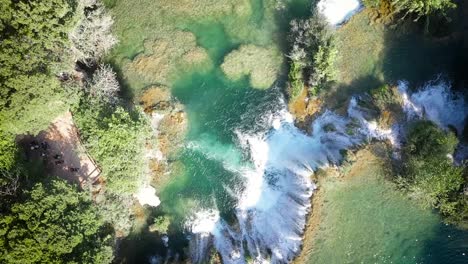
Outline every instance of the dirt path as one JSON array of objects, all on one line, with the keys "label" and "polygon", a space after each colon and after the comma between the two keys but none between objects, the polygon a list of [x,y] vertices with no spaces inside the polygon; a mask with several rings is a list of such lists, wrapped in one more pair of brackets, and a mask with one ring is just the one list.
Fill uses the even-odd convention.
[{"label": "dirt path", "polygon": [[88,182],[94,183],[98,178],[100,171],[98,167],[87,153],[80,141],[78,131],[73,121],[71,113],[67,112],[53,120],[48,129],[42,132],[36,137],[26,137],[23,139],[28,145],[28,156],[32,159],[43,159],[48,174],[60,177],[70,182],[78,183],[82,186]]}]

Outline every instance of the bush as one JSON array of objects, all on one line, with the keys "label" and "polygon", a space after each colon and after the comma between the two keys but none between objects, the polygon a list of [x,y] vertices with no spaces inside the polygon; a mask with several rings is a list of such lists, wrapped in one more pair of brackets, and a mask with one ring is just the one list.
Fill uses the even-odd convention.
[{"label": "bush", "polygon": [[154,222],[149,228],[151,232],[157,232],[161,234],[167,234],[168,232],[169,227],[170,223],[170,218],[167,216],[160,216],[156,218],[155,217]]},{"label": "bush", "polygon": [[404,151],[405,155],[410,157],[415,156],[422,159],[434,157],[442,159],[447,159],[447,155],[452,154],[458,144],[458,140],[454,134],[450,132],[447,133],[438,128],[435,124],[429,121],[418,121],[410,126]]},{"label": "bush", "polygon": [[[335,80],[336,76],[335,63],[338,55],[338,51],[336,47],[335,42],[328,25],[320,15],[317,13],[307,20],[293,20],[291,23],[291,30],[290,37],[292,49],[288,57],[290,58],[290,68],[289,79],[290,95],[293,99],[301,93],[304,83],[309,84],[309,94],[314,96],[318,95],[319,91],[324,89],[330,81]],[[304,81],[303,76],[307,76]]]},{"label": "bush", "polygon": [[12,169],[15,163],[18,150],[13,136],[4,132],[0,129],[0,170],[4,170],[8,171]]},{"label": "bush", "polygon": [[313,71],[309,80],[309,85],[312,90],[312,95],[317,95],[320,90],[324,89],[327,83],[332,81],[336,79],[337,71],[336,73],[335,63],[337,58],[338,52],[337,48],[334,44],[331,38],[328,43],[324,43],[319,46],[317,53],[315,53],[312,67]]},{"label": "bush", "polygon": [[407,137],[407,142],[403,149],[404,165],[402,178],[399,180],[403,187],[408,191],[410,196],[418,200],[423,206],[437,208],[445,216],[447,221],[462,225],[468,225],[468,207],[466,195],[463,192],[463,186],[467,184],[464,175],[464,167],[458,167],[453,165],[451,160],[446,155],[452,154],[458,142],[455,136],[450,132],[444,132],[431,122],[427,121],[419,121],[410,126]]}]

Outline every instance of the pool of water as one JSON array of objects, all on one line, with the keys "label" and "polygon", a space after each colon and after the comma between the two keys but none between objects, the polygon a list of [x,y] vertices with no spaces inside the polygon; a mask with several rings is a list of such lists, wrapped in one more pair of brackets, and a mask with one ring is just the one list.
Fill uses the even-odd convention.
[{"label": "pool of water", "polygon": [[468,263],[468,234],[453,227],[442,223],[440,217],[429,209],[423,209],[398,191],[384,177],[382,167],[373,160],[361,160],[359,165],[352,168],[346,180],[327,179],[321,187],[323,189],[321,221],[316,229],[312,251],[308,257],[308,263],[452,263]]}]

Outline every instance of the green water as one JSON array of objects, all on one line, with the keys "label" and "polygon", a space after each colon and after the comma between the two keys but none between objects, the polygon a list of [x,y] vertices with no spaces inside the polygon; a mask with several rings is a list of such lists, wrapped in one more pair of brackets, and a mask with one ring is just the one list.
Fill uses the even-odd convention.
[{"label": "green water", "polygon": [[[289,22],[292,18],[309,16],[310,0],[287,0],[288,7],[279,13],[273,12],[274,1],[250,0],[252,10],[250,18],[236,22],[235,14],[213,18],[208,14],[195,21],[184,17],[157,18],[141,15],[138,11],[157,10],[157,1],[139,0],[134,3],[133,10],[124,5],[124,1],[116,1],[114,5],[116,26],[122,44],[115,51],[115,62],[120,69],[125,69],[122,58],[131,59],[142,50],[144,40],[157,37],[159,23],[175,23],[177,28],[192,32],[196,37],[197,45],[205,48],[215,67],[207,69],[194,69],[177,74],[171,85],[173,95],[185,105],[189,122],[189,130],[186,140],[187,145],[176,160],[177,168],[166,185],[157,187],[161,203],[151,214],[168,214],[172,219],[169,235],[171,250],[183,254],[183,247],[187,245],[183,224],[189,214],[202,208],[218,208],[223,218],[229,221],[233,219],[236,198],[231,196],[228,191],[238,188],[240,184],[239,176],[227,168],[248,165],[247,158],[236,143],[237,139],[236,130],[240,128],[250,130],[256,127],[264,114],[276,106],[271,104],[280,94],[280,89],[257,90],[250,87],[247,78],[235,82],[227,79],[219,67],[225,55],[243,44],[267,45],[275,42],[283,51],[287,47],[285,40]],[[445,254],[434,254],[433,258],[427,257],[428,251],[458,253],[457,248],[461,245],[457,241],[442,239],[453,232],[440,225],[440,219],[430,212],[416,208],[412,203],[396,195],[381,179],[360,185],[356,182],[347,186],[329,185],[335,195],[327,199],[333,208],[323,220],[327,225],[321,231],[316,254],[311,257],[312,263],[380,263],[391,260],[395,263],[417,263],[413,260],[442,263],[437,259]],[[132,249],[125,253],[129,263],[145,263],[150,255],[157,253],[163,255],[167,252],[155,234],[137,233],[128,238],[125,245]],[[138,90],[132,88],[134,84],[126,83],[132,94],[140,94]],[[132,19],[138,23],[129,25]],[[155,16],[165,15],[158,11]]]},{"label": "green water", "polygon": [[394,186],[383,178],[382,168],[374,164],[366,163],[364,169],[360,169],[359,173],[347,181],[328,180],[321,186],[324,190],[324,203],[321,220],[316,234],[314,247],[307,263],[452,263],[468,263],[468,234],[441,223],[440,217],[435,213],[422,208],[394,189]]}]

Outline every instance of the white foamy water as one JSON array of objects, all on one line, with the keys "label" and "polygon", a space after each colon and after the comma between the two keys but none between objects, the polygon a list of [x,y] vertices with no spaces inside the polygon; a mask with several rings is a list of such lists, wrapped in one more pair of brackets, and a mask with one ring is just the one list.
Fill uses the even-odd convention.
[{"label": "white foamy water", "polygon": [[451,126],[456,129],[460,135],[463,131],[464,125],[468,110],[467,106],[462,96],[453,93],[450,89],[450,85],[448,82],[441,80],[435,80],[427,83],[422,87],[417,92],[410,94],[408,90],[408,83],[404,81],[399,82],[399,88],[403,101],[403,108],[409,119],[426,119],[433,122],[442,128],[447,129]]},{"label": "white foamy water", "polygon": [[360,1],[356,0],[321,0],[317,5],[319,12],[324,15],[328,22],[332,25],[338,25],[346,21],[354,14],[360,10],[361,6]]},{"label": "white foamy water", "polygon": [[156,191],[153,187],[149,186],[142,186],[135,195],[135,197],[139,202],[142,205],[148,205],[153,207],[157,207],[160,203],[160,200],[158,196],[157,198]]},{"label": "white foamy water", "polygon": [[[312,135],[306,135],[293,125],[292,116],[285,110],[286,106],[281,110],[264,118],[270,123],[270,129],[262,132],[237,131],[239,145],[249,158],[251,162],[237,169],[225,164],[225,168],[238,173],[245,184],[235,193],[238,198],[236,209],[237,226],[233,228],[226,224],[215,210],[208,211],[204,210],[197,213],[187,221],[188,230],[194,235],[191,241],[193,263],[201,263],[206,260],[209,246],[214,245],[221,255],[225,263],[245,263],[244,256],[246,252],[258,263],[288,263],[300,250],[307,215],[311,205],[309,200],[316,186],[309,177],[319,168],[339,163],[343,158],[343,151],[358,145],[371,138],[384,139],[387,132],[372,126],[358,114],[357,104],[351,103],[349,109],[350,117],[342,117],[330,111],[326,111],[314,121]],[[225,163],[224,155],[206,154]]]},{"label": "white foamy water", "polygon": [[[343,151],[360,145],[372,139],[387,140],[396,148],[400,147],[400,129],[403,124],[396,124],[390,129],[381,129],[376,121],[371,119],[370,110],[359,105],[359,98],[351,98],[346,118],[327,110],[312,123],[312,135],[306,135],[294,126],[292,118],[283,102],[277,103],[284,106],[280,110],[264,117],[270,129],[261,132],[237,131],[238,145],[250,160],[243,166],[241,159],[226,149],[220,153],[210,153],[202,148],[198,150],[207,152],[207,156],[222,162],[225,168],[238,174],[243,181],[242,188],[232,191],[238,199],[235,213],[237,222],[232,227],[224,221],[216,210],[202,210],[187,221],[188,229],[193,235],[191,242],[192,262],[201,263],[207,260],[210,246],[214,246],[222,257],[224,263],[246,263],[244,256],[248,254],[252,257],[255,263],[288,263],[297,255],[301,247],[306,218],[311,206],[310,199],[315,187],[310,177],[317,169],[340,163],[343,158]],[[406,82],[400,82],[399,89],[402,100],[402,107],[409,120],[426,118],[445,128],[452,126],[461,132],[467,112],[467,108],[463,99],[451,93],[449,85],[443,82],[430,82],[417,92],[409,94]],[[461,152],[467,152],[465,148],[461,148]]]}]

